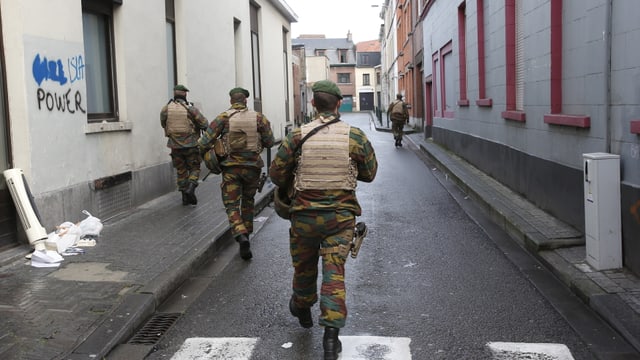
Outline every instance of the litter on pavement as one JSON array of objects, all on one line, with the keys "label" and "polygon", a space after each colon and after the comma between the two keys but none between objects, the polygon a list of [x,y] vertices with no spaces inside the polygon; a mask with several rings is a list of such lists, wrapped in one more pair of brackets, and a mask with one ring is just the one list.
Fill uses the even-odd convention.
[{"label": "litter on pavement", "polygon": [[96,245],[96,238],[99,237],[103,227],[101,220],[91,214],[86,210],[81,211],[88,217],[77,223],[66,221],[56,227],[56,230],[50,233],[45,241],[45,250],[36,250],[27,256],[31,261],[31,266],[36,267],[58,267],[64,259],[63,255],[66,256],[73,256],[86,253],[81,247],[90,247]]}]

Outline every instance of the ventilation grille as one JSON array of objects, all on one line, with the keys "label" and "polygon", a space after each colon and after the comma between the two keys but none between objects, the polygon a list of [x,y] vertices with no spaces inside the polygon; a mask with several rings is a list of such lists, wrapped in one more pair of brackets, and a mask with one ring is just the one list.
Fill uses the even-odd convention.
[{"label": "ventilation grille", "polygon": [[180,313],[157,313],[128,341],[128,344],[141,345],[155,345],[176,321],[180,317]]},{"label": "ventilation grille", "polygon": [[110,187],[96,192],[98,210],[97,212],[102,219],[107,219],[131,208],[132,204],[131,191],[131,181],[127,181],[127,182]]}]

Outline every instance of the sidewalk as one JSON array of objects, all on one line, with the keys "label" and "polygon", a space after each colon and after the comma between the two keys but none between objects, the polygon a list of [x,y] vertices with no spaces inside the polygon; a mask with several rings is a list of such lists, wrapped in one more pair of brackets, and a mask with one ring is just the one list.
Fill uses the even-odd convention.
[{"label": "sidewalk", "polygon": [[[584,235],[568,225],[550,215],[454,154],[425,138],[423,134],[405,125],[405,138],[414,144],[444,173],[465,193],[476,201],[495,223],[505,231],[519,244],[533,254],[544,264],[571,290],[594,310],[625,338],[634,347],[640,352],[640,279],[626,269],[597,271],[586,262],[586,249],[584,245]],[[372,116],[372,121],[378,131],[390,131],[389,127],[383,126]]]},{"label": "sidewalk", "polygon": [[[20,255],[0,269],[0,359],[103,359],[115,346],[129,338],[170,294],[202,264],[224,246],[235,246],[220,195],[220,176],[211,175],[197,187],[198,206],[182,206],[180,192],[172,192],[117,217],[103,221],[104,227],[95,247],[85,247],[86,253],[65,258],[60,268],[32,268],[24,257],[30,250],[26,247],[13,251]],[[256,208],[260,210],[269,204],[274,186],[268,182],[261,193],[256,195]]]}]

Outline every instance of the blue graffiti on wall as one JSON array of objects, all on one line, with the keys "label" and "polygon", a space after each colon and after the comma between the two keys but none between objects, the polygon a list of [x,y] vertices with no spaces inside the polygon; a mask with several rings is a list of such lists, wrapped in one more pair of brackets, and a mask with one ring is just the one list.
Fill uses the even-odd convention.
[{"label": "blue graffiti on wall", "polygon": [[68,58],[68,67],[71,79],[71,83],[84,79],[84,70],[85,66],[83,61],[83,57],[80,55]]},{"label": "blue graffiti on wall", "polygon": [[51,81],[62,86],[68,83],[73,84],[74,82],[84,80],[84,74],[85,66],[82,55],[73,56],[67,59],[67,64],[66,73],[62,59],[49,60],[47,57],[42,57],[38,53],[34,58],[32,66],[32,73],[35,81],[39,87],[37,90],[38,110],[45,108],[50,111],[55,111],[68,112],[72,114],[78,111],[86,113],[82,105],[82,93],[78,90],[71,94],[72,88],[64,89],[60,92],[56,92],[45,90],[41,86],[44,81]]},{"label": "blue graffiti on wall", "polygon": [[32,70],[34,78],[37,84],[41,85],[42,81],[46,80],[50,80],[58,82],[62,85],[66,84],[68,80],[65,75],[62,61],[60,59],[56,60],[48,60],[46,56],[42,59],[40,58],[40,54],[37,54],[33,61]]}]

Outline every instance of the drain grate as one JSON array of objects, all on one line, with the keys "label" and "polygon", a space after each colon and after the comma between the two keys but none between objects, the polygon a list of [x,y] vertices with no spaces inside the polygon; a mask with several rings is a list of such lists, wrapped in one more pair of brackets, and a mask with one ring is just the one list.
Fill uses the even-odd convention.
[{"label": "drain grate", "polygon": [[176,313],[157,313],[140,329],[136,333],[128,342],[128,344],[143,345],[155,345],[160,339],[176,321],[180,316],[182,314]]}]

